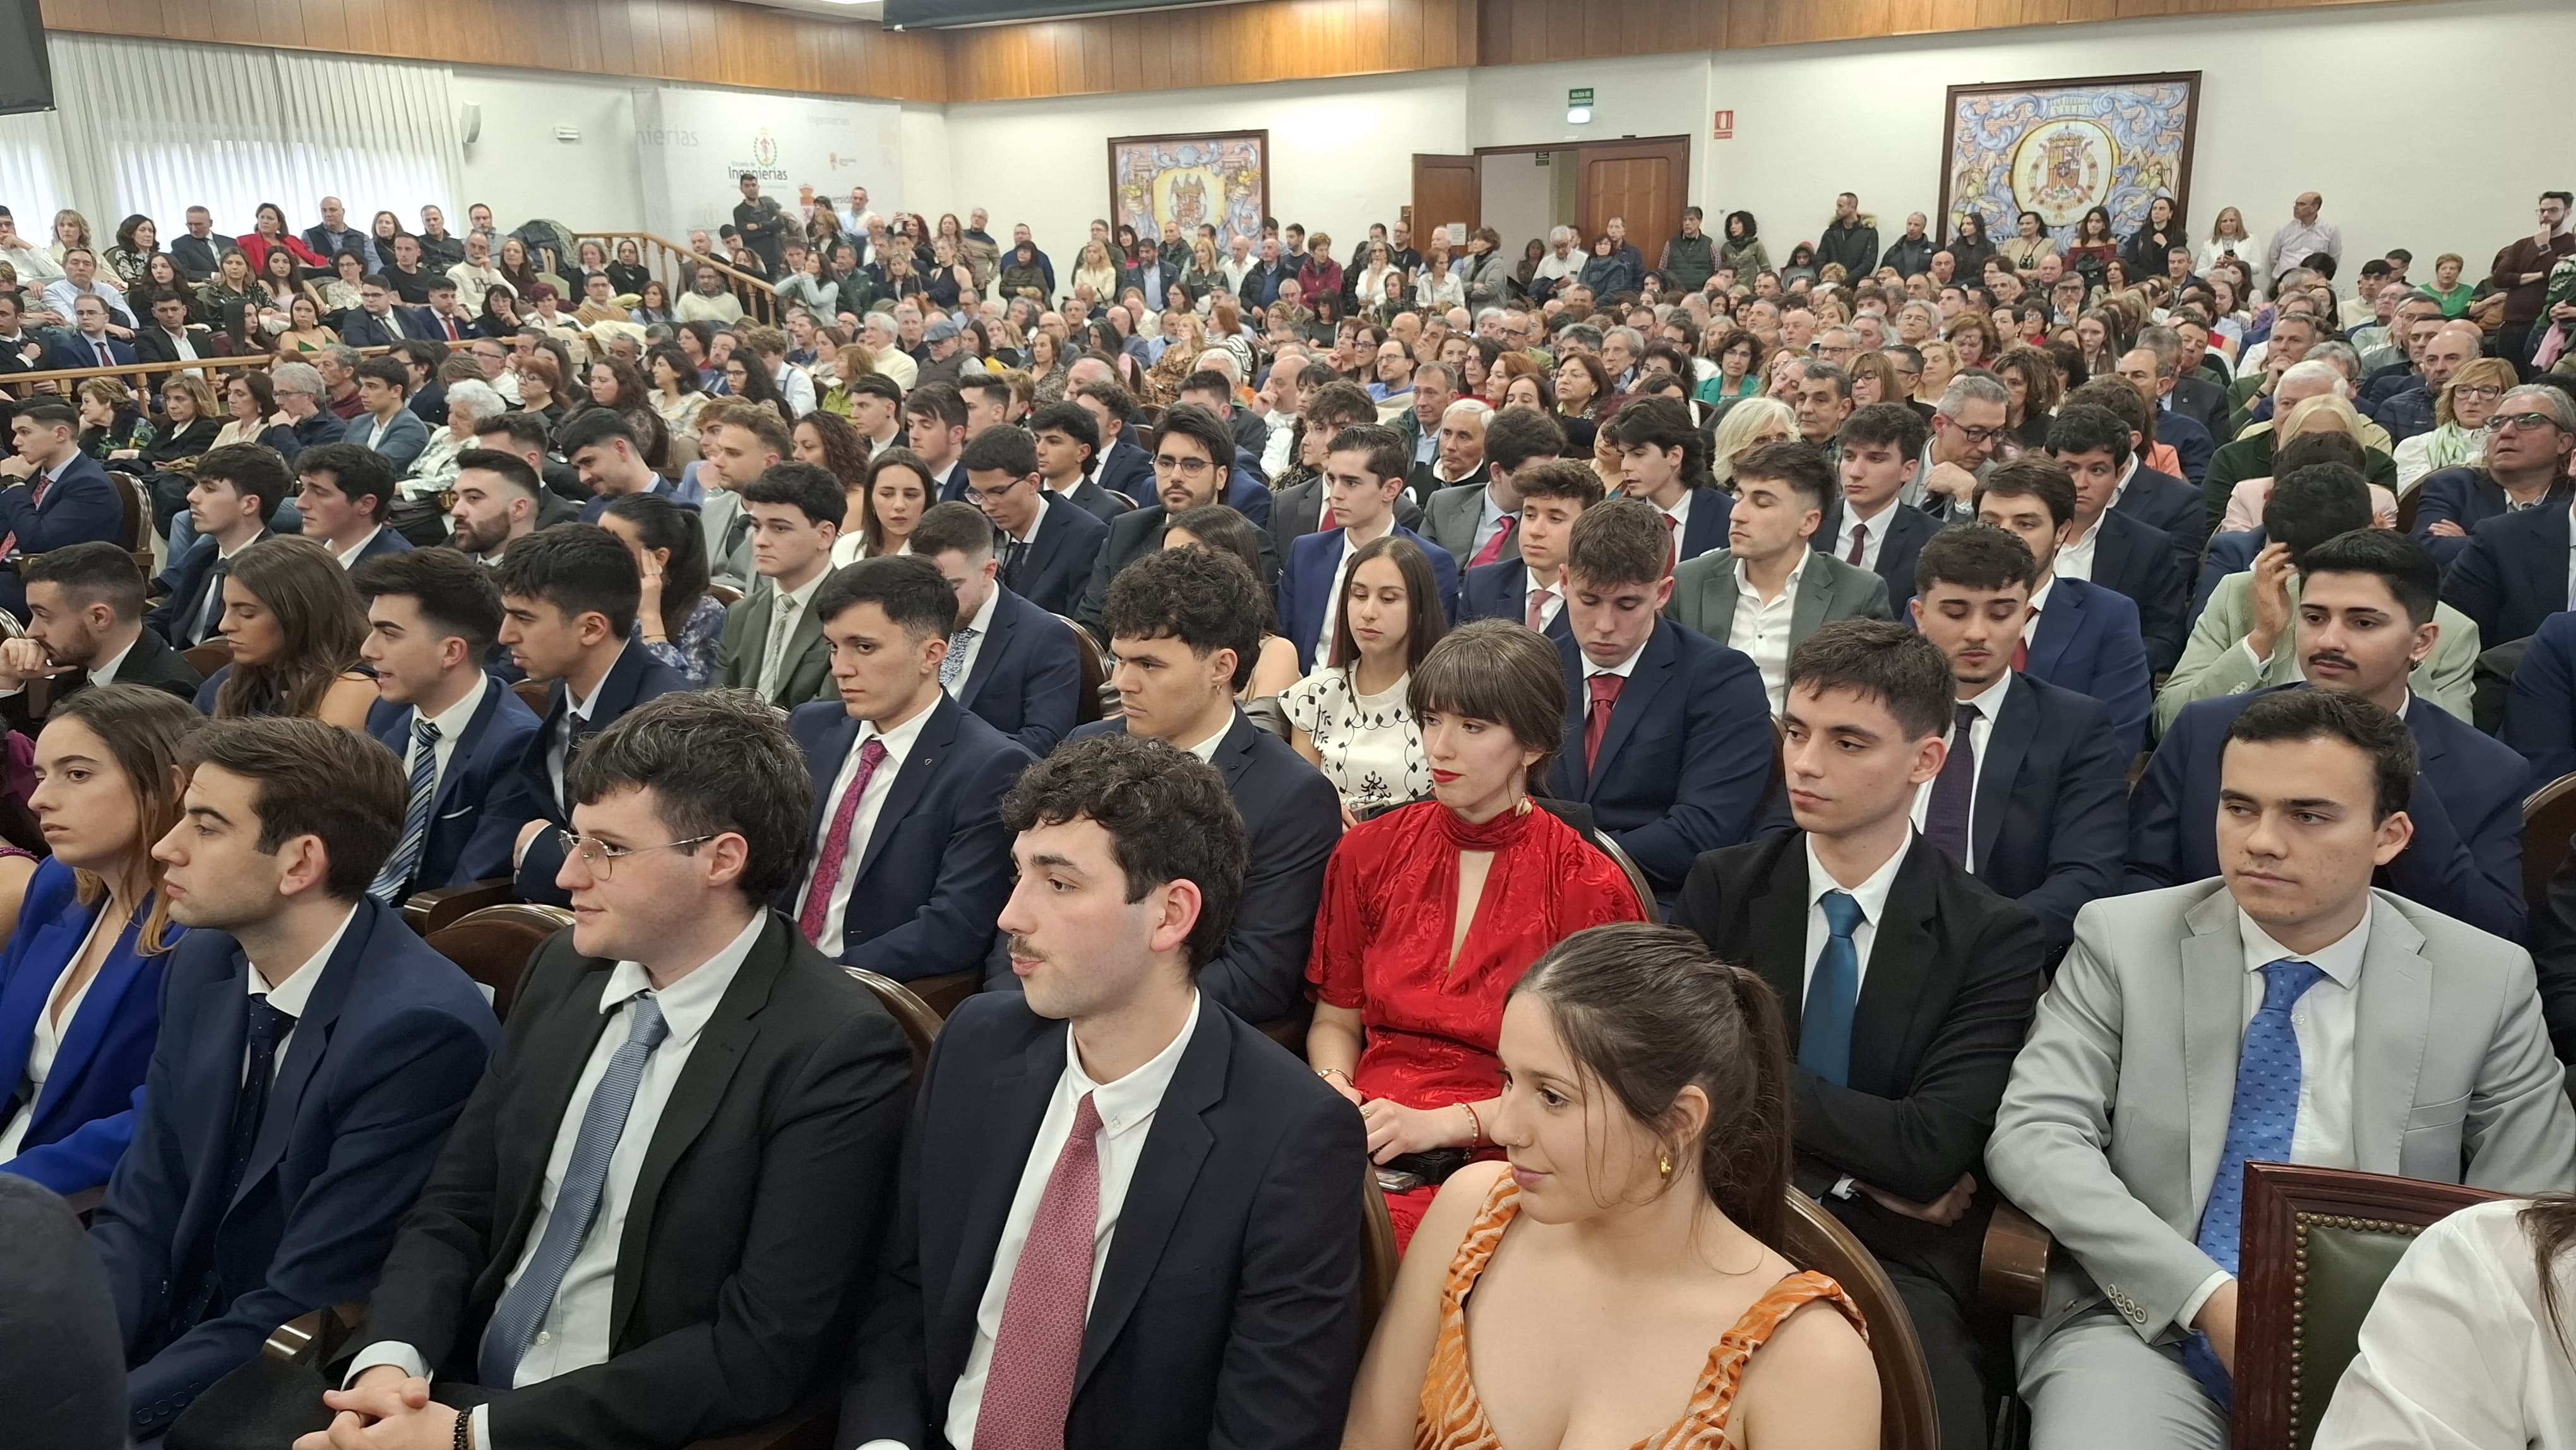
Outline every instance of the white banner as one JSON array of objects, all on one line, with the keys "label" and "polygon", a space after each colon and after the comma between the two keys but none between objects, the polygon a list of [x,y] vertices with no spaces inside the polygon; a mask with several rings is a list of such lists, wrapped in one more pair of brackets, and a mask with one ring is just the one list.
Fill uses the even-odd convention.
[{"label": "white banner", "polygon": [[901,114],[899,105],[672,87],[636,91],[637,142],[648,230],[679,242],[694,228],[714,233],[740,200],[739,177],[747,172],[761,177],[763,193],[792,209],[804,184],[813,186],[818,199],[845,209],[852,186],[867,187],[871,208],[883,215],[902,205]]}]

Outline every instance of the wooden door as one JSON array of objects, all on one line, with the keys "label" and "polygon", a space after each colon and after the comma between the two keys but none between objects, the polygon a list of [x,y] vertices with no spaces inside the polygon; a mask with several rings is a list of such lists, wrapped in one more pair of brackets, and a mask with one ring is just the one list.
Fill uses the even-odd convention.
[{"label": "wooden door", "polygon": [[1425,249],[1434,228],[1460,223],[1470,233],[1480,225],[1481,179],[1479,159],[1473,155],[1415,154],[1412,158],[1412,208],[1409,216],[1414,246]]},{"label": "wooden door", "polygon": [[1628,241],[1642,253],[1649,269],[1658,262],[1664,242],[1677,233],[1688,193],[1689,139],[1684,136],[1583,145],[1577,153],[1577,216],[1586,243],[1600,234],[1612,216],[1625,219]]}]

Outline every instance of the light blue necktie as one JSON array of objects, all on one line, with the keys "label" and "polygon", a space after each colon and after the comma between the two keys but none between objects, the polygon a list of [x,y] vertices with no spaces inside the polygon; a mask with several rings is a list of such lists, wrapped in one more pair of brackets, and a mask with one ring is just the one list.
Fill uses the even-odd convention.
[{"label": "light blue necktie", "polygon": [[559,1288],[596,1217],[612,1156],[624,1129],[647,1059],[669,1033],[667,1024],[652,994],[640,993],[630,1000],[629,1038],[616,1051],[593,1092],[578,1131],[571,1157],[536,1251],[522,1276],[503,1293],[485,1329],[480,1348],[478,1381],[489,1389],[511,1389],[520,1358],[553,1306]]},{"label": "light blue necktie", "polygon": [[963,671],[966,650],[980,632],[970,626],[958,629],[949,635],[949,647],[939,669],[938,683],[943,691],[952,691]]},{"label": "light blue necktie", "polygon": [[[2263,965],[2264,997],[2243,1038],[2227,1132],[2216,1175],[2206,1202],[2195,1242],[2230,1275],[2239,1272],[2245,1165],[2250,1161],[2288,1162],[2293,1148],[2302,1083],[2302,1056],[2291,1014],[2299,999],[2324,976],[2318,966],[2295,959],[2281,959]],[[2232,1380],[2197,1330],[2184,1345],[2184,1363],[2220,1407],[2231,1407]]]},{"label": "light blue necktie", "polygon": [[412,734],[416,742],[409,783],[409,791],[402,836],[368,893],[383,904],[395,905],[415,873],[423,852],[437,785],[436,744],[442,735],[438,725],[415,714]]},{"label": "light blue necktie", "polygon": [[1847,1085],[1859,974],[1854,934],[1865,918],[1854,896],[1838,890],[1826,893],[1820,901],[1830,933],[1810,976],[1803,1005],[1799,1065],[1838,1085]]}]

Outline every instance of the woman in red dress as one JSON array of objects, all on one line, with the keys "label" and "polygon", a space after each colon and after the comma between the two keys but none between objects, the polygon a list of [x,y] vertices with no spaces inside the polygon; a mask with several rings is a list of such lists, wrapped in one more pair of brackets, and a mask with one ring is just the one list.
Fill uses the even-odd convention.
[{"label": "woman in red dress", "polygon": [[[1350,830],[1329,862],[1307,973],[1318,999],[1307,1041],[1310,1065],[1362,1109],[1371,1159],[1378,1164],[1447,1148],[1493,1158],[1490,1127],[1503,1084],[1496,1042],[1505,1000],[1524,972],[1561,939],[1595,925],[1643,920],[1637,894],[1619,865],[1530,798],[1564,736],[1565,688],[1557,651],[1544,637],[1510,622],[1484,620],[1446,635],[1414,670],[1408,696],[1434,776],[1433,799],[1401,807]],[[1388,1193],[1399,1245],[1408,1242],[1437,1184]]]}]

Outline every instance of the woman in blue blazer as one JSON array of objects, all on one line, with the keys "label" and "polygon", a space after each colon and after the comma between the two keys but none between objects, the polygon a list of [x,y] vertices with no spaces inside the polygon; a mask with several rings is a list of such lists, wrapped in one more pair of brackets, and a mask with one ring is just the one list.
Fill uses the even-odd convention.
[{"label": "woman in blue blazer", "polygon": [[15,931],[0,958],[0,1105],[0,1171],[19,1173],[66,1196],[105,1185],[127,1145],[157,1034],[161,975],[166,955],[183,931],[168,919],[151,847],[181,819],[182,744],[204,718],[178,698],[145,686],[114,685],[73,692],[56,705],[38,740],[32,809],[55,855],[38,869],[26,892]]}]

